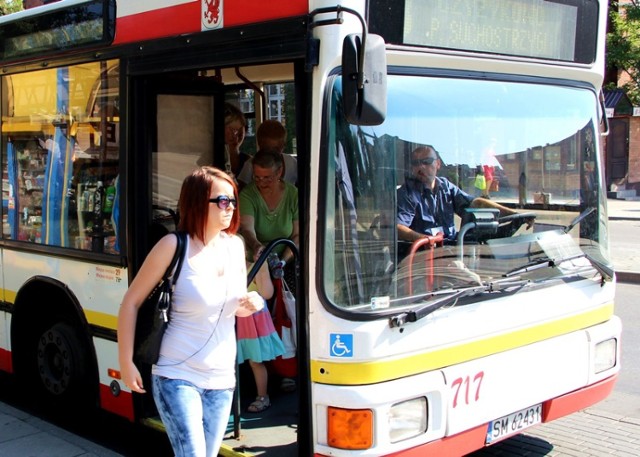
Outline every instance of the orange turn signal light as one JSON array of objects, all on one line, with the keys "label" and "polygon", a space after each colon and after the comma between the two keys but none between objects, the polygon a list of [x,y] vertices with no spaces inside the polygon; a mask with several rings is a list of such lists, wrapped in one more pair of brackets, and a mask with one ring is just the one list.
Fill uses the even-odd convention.
[{"label": "orange turn signal light", "polygon": [[115,379],[121,379],[121,375],[120,371],[112,368],[109,368],[108,371],[108,376]]},{"label": "orange turn signal light", "polygon": [[328,444],[333,447],[341,449],[354,450],[360,450],[372,448],[373,443],[373,411],[369,409],[347,409],[332,407],[328,407],[327,412],[327,416]]}]

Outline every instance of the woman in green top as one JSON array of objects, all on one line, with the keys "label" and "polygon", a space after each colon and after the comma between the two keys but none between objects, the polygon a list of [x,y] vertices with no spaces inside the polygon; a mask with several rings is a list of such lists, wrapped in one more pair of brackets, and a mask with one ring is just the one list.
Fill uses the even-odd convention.
[{"label": "woman in green top", "polygon": [[[239,197],[240,223],[240,231],[245,240],[246,247],[253,259],[257,259],[267,243],[278,238],[288,238],[299,247],[298,192],[296,187],[281,178],[284,170],[282,154],[277,151],[262,150],[257,152],[253,158],[252,164],[253,170],[253,181],[242,190]],[[281,391],[290,392],[296,389],[296,383],[292,378],[281,378]],[[286,263],[294,257],[290,249],[279,246],[278,254]],[[291,290],[295,293],[294,284],[289,284]],[[292,271],[290,267],[285,267],[285,271]]]},{"label": "woman in green top", "polygon": [[[265,246],[271,241],[278,238],[288,238],[298,246],[299,242],[298,203],[298,192],[296,187],[282,180],[283,162],[281,154],[270,151],[258,151],[253,158],[253,182],[248,185],[241,191],[240,196],[239,208],[241,216],[241,231],[252,259],[256,258]],[[293,255],[287,248],[283,255],[280,251],[282,260],[289,261]]]}]

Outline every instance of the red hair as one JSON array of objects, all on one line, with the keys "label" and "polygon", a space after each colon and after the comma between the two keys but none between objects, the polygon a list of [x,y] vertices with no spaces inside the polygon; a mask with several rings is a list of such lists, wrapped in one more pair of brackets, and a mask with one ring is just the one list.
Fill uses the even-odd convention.
[{"label": "red hair", "polygon": [[[238,202],[238,189],[234,180],[226,173],[219,169],[208,166],[204,166],[195,170],[184,179],[182,186],[178,204],[179,214],[180,215],[179,230],[186,232],[192,237],[204,240],[205,236],[205,228],[208,218],[208,214],[210,206],[209,201],[211,189],[215,180],[223,180],[230,184],[233,189],[234,197]],[[236,204],[235,209],[229,227],[223,231],[232,235],[237,233],[240,225],[240,217],[238,207]]]}]

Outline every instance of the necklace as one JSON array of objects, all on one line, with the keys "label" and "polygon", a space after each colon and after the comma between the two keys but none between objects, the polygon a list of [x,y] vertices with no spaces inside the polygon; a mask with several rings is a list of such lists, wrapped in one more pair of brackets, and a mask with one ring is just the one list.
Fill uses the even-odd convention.
[{"label": "necklace", "polygon": [[[277,218],[280,212],[281,207],[283,203],[284,192],[279,189],[268,196],[270,198],[266,198],[261,192],[260,195],[264,204],[265,212],[265,218],[270,221],[272,221]],[[273,206],[273,208],[270,207]]]}]

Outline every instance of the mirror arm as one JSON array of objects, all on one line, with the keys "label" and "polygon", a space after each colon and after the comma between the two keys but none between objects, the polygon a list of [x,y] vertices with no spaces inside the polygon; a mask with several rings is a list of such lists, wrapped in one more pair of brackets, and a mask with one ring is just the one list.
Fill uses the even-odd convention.
[{"label": "mirror arm", "polygon": [[[359,90],[364,90],[364,67],[366,43],[366,39],[368,31],[366,23],[363,17],[355,10],[338,5],[337,6],[320,8],[314,10],[309,14],[311,19],[309,25],[309,29],[321,26],[341,24],[345,21],[342,16],[343,11],[352,14],[358,18],[362,26],[361,47],[363,51],[359,55],[357,82],[357,86]],[[313,18],[320,14],[332,13],[333,12],[337,13],[337,17],[333,19],[314,21]]]}]

